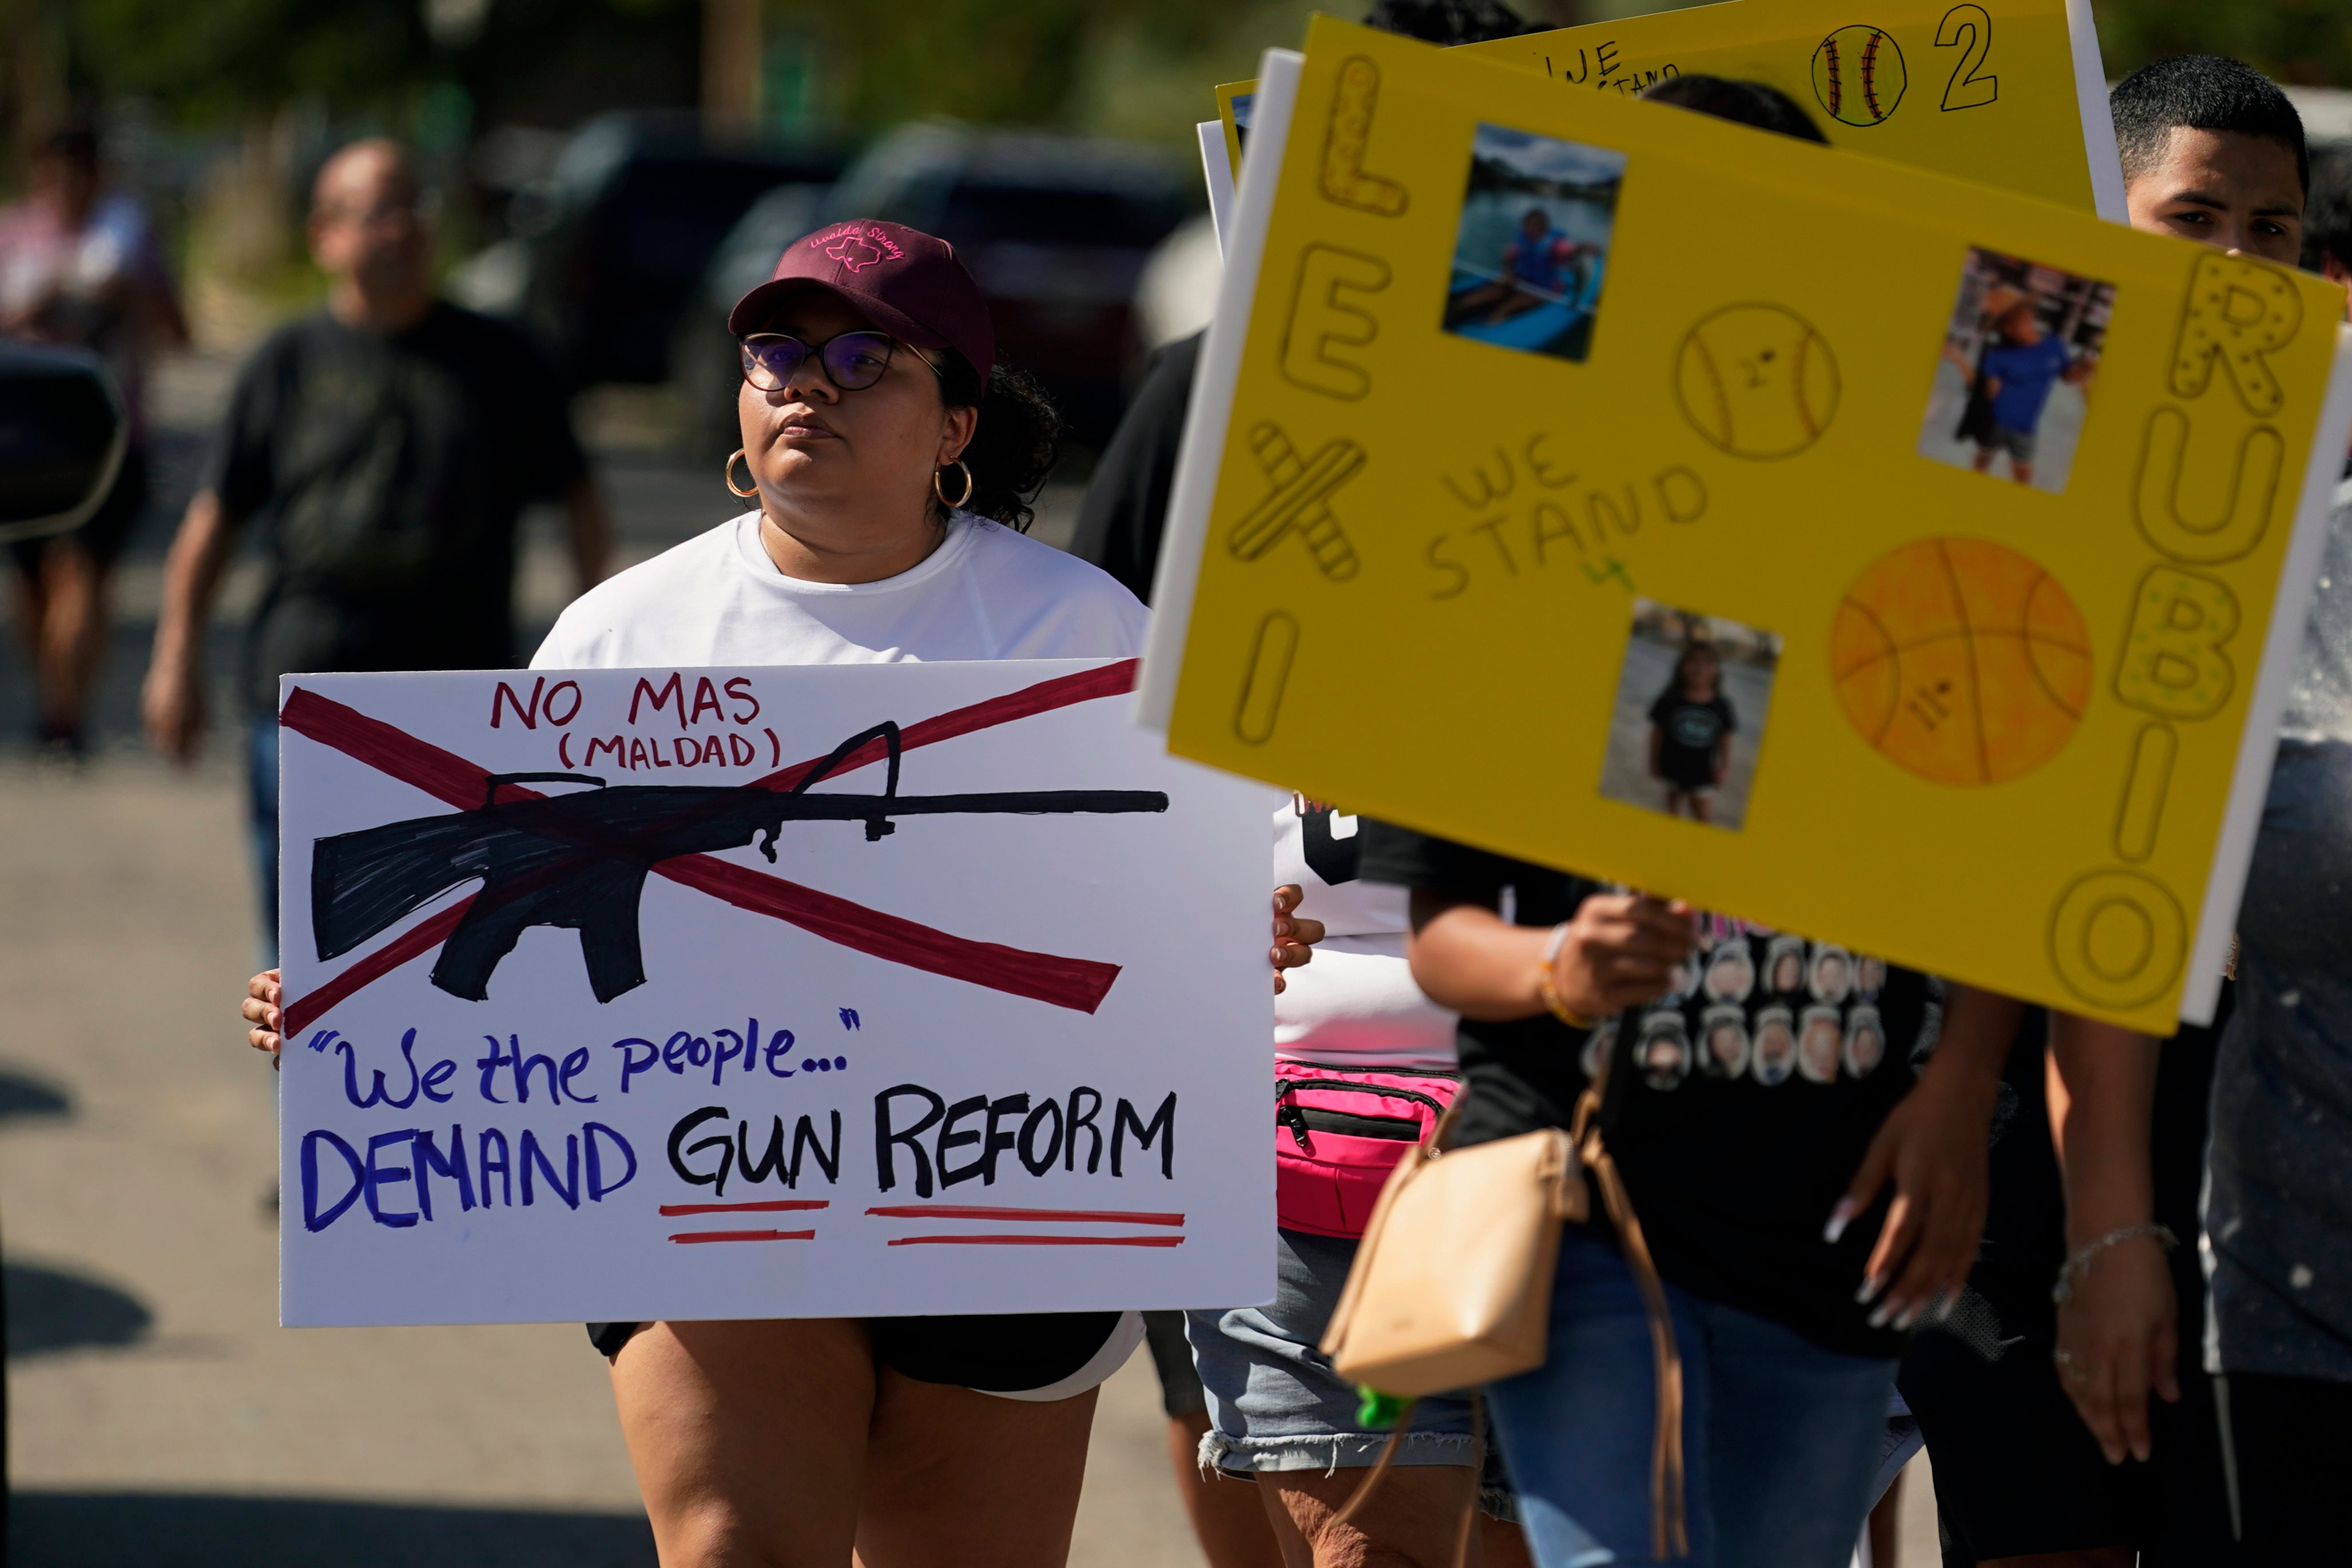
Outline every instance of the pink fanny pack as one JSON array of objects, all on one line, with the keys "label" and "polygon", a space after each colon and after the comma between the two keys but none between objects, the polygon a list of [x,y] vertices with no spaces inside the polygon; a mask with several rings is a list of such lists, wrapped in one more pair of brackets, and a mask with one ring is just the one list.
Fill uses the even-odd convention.
[{"label": "pink fanny pack", "polygon": [[1277,1057],[1276,1106],[1278,1224],[1283,1228],[1335,1238],[1360,1239],[1391,1170],[1427,1135],[1461,1088],[1454,1074],[1422,1071],[1375,1071]]}]

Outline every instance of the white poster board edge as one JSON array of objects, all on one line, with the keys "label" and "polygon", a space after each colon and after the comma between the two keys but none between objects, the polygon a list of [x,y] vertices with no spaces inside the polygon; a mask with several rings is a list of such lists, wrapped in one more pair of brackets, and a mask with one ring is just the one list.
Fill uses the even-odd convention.
[{"label": "white poster board edge", "polygon": [[2352,328],[2338,326],[2335,360],[2297,502],[2294,532],[2284,559],[2252,698],[2249,704],[2230,793],[2190,954],[2190,969],[2179,1008],[2182,1021],[2201,1026],[2211,1022],[2269,788],[2287,690],[2299,666],[2303,640],[2347,450],[2352,440]]},{"label": "white poster board edge", "polygon": [[1228,237],[1234,222],[1234,183],[1224,145],[1222,120],[1213,120],[1197,123],[1196,130],[1202,158],[1210,214],[1222,257],[1228,248]]},{"label": "white poster board edge", "polygon": [[1153,612],[1131,713],[1135,724],[1164,735],[1169,728],[1223,452],[1304,57],[1294,50],[1268,49],[1261,57],[1251,135],[1245,144],[1234,214],[1218,298],[1191,396],[1155,580]]},{"label": "white poster board edge", "polygon": [[2109,222],[2128,223],[2124,183],[2103,62],[2090,0],[2065,0],[2065,11],[2086,160],[2097,214]]}]

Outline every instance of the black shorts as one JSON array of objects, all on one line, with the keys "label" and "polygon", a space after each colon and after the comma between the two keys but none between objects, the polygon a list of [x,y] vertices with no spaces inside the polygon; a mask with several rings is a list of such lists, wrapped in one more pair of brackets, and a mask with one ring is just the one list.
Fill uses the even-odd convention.
[{"label": "black shorts", "polygon": [[[915,1381],[958,1385],[1001,1396],[1033,1399],[1066,1397],[1085,1391],[1108,1377],[1132,1349],[1143,1333],[1138,1313],[1094,1312],[882,1317],[865,1319],[877,1362]],[[645,1324],[641,1322],[592,1322],[585,1325],[592,1343],[609,1359]]]}]

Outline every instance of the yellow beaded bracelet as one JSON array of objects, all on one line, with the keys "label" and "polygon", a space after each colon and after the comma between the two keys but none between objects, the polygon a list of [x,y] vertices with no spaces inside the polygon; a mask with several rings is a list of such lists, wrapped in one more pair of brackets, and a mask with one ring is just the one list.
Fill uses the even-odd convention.
[{"label": "yellow beaded bracelet", "polygon": [[1554,974],[1554,968],[1558,954],[1564,943],[1570,925],[1570,922],[1562,922],[1553,928],[1545,947],[1538,969],[1538,988],[1541,998],[1551,1014],[1566,1026],[1573,1030],[1588,1031],[1597,1027],[1599,1020],[1583,1017],[1569,1007],[1559,994]]}]

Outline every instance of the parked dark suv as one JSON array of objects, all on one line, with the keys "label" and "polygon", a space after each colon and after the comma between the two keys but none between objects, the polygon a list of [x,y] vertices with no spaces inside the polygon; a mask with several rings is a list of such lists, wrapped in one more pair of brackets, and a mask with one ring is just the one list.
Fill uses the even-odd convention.
[{"label": "parked dark suv", "polygon": [[553,348],[575,385],[606,382],[657,382],[668,379],[670,340],[723,239],[763,192],[785,183],[829,183],[842,165],[839,152],[823,145],[712,141],[691,112],[613,113],[588,122],[565,149],[548,184],[531,193],[515,219],[532,252],[522,313]]}]

